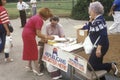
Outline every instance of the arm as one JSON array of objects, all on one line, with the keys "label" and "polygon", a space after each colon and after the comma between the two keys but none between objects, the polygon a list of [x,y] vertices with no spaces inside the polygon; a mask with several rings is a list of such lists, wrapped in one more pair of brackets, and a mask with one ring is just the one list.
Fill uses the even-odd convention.
[{"label": "arm", "polygon": [[108,15],[108,16],[112,16],[110,15],[114,14],[114,10],[116,6],[117,5],[113,4]]},{"label": "arm", "polygon": [[49,36],[42,34],[40,30],[37,29],[36,31],[36,35],[41,38],[47,40],[53,40],[55,38],[53,36]]},{"label": "arm", "polygon": [[29,9],[29,6],[26,2],[25,5],[25,9]]},{"label": "arm", "polygon": [[95,19],[90,16],[89,17],[90,19],[87,24],[86,22],[85,25],[80,29],[86,30],[84,29],[88,29],[89,31],[91,24],[92,26],[92,21]]},{"label": "arm", "polygon": [[6,31],[6,35],[9,36],[10,36],[10,30],[9,32],[8,25],[7,24],[3,24],[4,27]]},{"label": "arm", "polygon": [[85,23],[83,27],[80,29],[84,30],[88,29],[89,30],[91,23],[92,22],[87,22],[89,23]]},{"label": "arm", "polygon": [[106,45],[109,43],[105,41],[109,40],[107,38],[107,34],[106,36],[104,32],[103,35],[101,32],[100,36],[100,40],[99,38],[98,45],[96,51],[96,55],[97,57],[101,57],[102,53],[102,47],[106,46]]},{"label": "arm", "polygon": [[65,33],[64,32],[63,27],[60,23],[59,31],[59,35],[60,33],[59,37],[65,37]]},{"label": "arm", "polygon": [[10,32],[8,28],[8,24],[10,20],[9,21],[9,17],[7,11],[4,7],[1,7],[0,14],[0,16],[3,16],[1,17],[0,18],[0,19],[2,23],[4,28],[5,28],[6,34],[8,36],[10,36]]},{"label": "arm", "polygon": [[101,57],[101,50],[102,46],[100,45],[98,45],[96,51],[96,55],[97,57]]}]

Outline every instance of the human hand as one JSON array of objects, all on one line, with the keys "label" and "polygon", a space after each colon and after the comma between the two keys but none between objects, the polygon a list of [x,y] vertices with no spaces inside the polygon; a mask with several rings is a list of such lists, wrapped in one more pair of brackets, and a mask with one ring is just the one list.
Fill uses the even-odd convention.
[{"label": "human hand", "polygon": [[112,16],[110,15],[114,14],[114,11],[110,11],[108,15],[108,16]]},{"label": "human hand", "polygon": [[49,41],[50,40],[52,40],[56,37],[52,36],[48,36]]},{"label": "human hand", "polygon": [[99,45],[98,46],[96,50],[96,55],[97,57],[101,57],[102,53],[101,55],[101,47],[103,46]]},{"label": "human hand", "polygon": [[109,11],[108,16],[111,16],[113,14],[110,12]]},{"label": "human hand", "polygon": [[90,20],[89,18],[89,22],[91,22],[95,19],[91,16],[89,16]]},{"label": "human hand", "polygon": [[10,31],[7,31],[6,35],[9,36],[10,36]]},{"label": "human hand", "polygon": [[96,50],[96,55],[98,58],[101,57],[101,50]]},{"label": "human hand", "polygon": [[41,39],[41,42],[46,43],[47,43],[48,40],[46,39]]}]

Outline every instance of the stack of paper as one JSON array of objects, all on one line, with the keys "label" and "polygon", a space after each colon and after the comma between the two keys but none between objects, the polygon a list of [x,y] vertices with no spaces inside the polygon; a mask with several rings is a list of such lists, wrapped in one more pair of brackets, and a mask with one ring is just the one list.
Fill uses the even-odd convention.
[{"label": "stack of paper", "polygon": [[63,42],[68,40],[65,38],[60,38],[59,36],[55,35],[53,35],[55,39],[53,40],[57,42]]},{"label": "stack of paper", "polygon": [[79,44],[75,44],[62,47],[61,48],[62,50],[70,52],[77,49],[84,47],[83,46],[80,42]]}]

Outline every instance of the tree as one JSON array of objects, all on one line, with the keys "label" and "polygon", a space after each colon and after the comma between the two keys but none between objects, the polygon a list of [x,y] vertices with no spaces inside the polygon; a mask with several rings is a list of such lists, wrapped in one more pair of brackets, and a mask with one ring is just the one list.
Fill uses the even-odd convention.
[{"label": "tree", "polygon": [[72,10],[71,15],[72,18],[80,20],[78,19],[80,19],[84,20],[88,18],[88,8],[90,1],[91,0],[77,0],[77,3],[73,6]]},{"label": "tree", "polygon": [[113,2],[113,0],[95,0],[101,2],[104,7],[104,16],[106,20],[112,20],[112,15],[111,17],[109,16],[108,15],[109,12]]},{"label": "tree", "polygon": [[98,1],[102,3],[104,7],[104,15],[106,20],[111,20],[112,18],[113,17],[109,17],[108,14],[113,1],[114,0],[77,0],[77,3],[73,6],[71,14],[71,16],[73,19],[82,20],[87,20],[89,18],[88,11],[88,7],[90,3],[90,2],[94,1]]}]

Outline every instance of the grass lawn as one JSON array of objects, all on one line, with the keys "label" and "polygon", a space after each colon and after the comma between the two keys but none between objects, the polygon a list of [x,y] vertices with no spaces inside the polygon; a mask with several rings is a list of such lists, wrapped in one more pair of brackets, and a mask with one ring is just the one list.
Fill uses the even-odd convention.
[{"label": "grass lawn", "polygon": [[[53,13],[54,14],[60,16],[70,16],[72,8],[72,0],[68,0],[70,1],[58,1],[60,2],[56,1],[52,1],[38,2],[37,7],[38,7],[37,10],[38,12],[38,9],[42,7],[46,7],[50,8]],[[5,6],[8,11],[10,18],[11,19],[13,19],[19,17],[19,12],[16,7],[17,3],[7,3],[6,6]],[[29,16],[31,16],[31,14],[26,15]],[[28,11],[31,12],[31,10]]]}]

